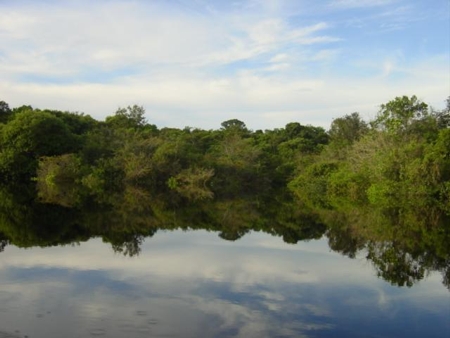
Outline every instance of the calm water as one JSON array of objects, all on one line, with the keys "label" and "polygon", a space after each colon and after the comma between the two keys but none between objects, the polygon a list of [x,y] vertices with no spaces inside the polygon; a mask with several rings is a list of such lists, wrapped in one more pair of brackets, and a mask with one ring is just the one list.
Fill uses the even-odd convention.
[{"label": "calm water", "polygon": [[364,249],[353,260],[330,250],[325,239],[287,244],[279,237],[273,237],[266,233],[252,232],[234,242],[224,241],[214,232],[199,230],[190,232],[176,231],[159,232],[142,242],[140,255],[129,257],[114,252],[110,245],[97,238],[75,245],[22,249],[9,244],[0,255],[0,337],[54,338],[59,337],[450,337],[450,292],[442,283],[442,275],[434,272],[410,288],[393,286],[378,277],[371,263],[366,261]]}]

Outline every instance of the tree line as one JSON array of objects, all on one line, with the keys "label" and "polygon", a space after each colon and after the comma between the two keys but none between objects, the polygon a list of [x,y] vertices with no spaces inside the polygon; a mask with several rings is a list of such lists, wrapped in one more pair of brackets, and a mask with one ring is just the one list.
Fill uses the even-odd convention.
[{"label": "tree line", "polygon": [[391,206],[400,203],[431,203],[450,213],[450,97],[444,110],[433,110],[415,97],[403,96],[381,105],[378,115],[371,121],[365,122],[357,112],[334,119],[329,130],[296,122],[288,123],[285,128],[250,131],[242,121],[234,119],[223,122],[219,130],[205,130],[187,127],[183,129],[158,127],[146,121],[144,108],[135,105],[119,109],[103,121],[98,121],[85,114],[37,109],[27,106],[10,109],[7,103],[0,101],[0,171],[2,183],[35,180],[41,190],[59,200],[58,186],[62,183],[73,186],[64,192],[68,205],[87,196],[101,195],[105,191],[123,189],[126,185],[140,187],[154,195],[169,194],[180,203],[217,197],[269,191],[288,187],[306,207],[313,209],[341,207],[345,204],[366,204]]},{"label": "tree line", "polygon": [[301,200],[312,207],[322,209],[369,204],[375,207],[393,207],[407,204],[416,205],[437,205],[448,214],[450,209],[450,97],[445,109],[437,111],[430,108],[414,96],[410,97],[403,96],[381,105],[379,113],[373,121],[364,122],[356,112],[334,120],[328,133],[330,141],[325,148],[305,165],[297,167],[297,173],[288,184],[291,190],[296,193]]},{"label": "tree line", "polygon": [[154,194],[172,193],[174,197],[188,200],[207,199],[214,196],[259,191],[274,187],[285,187],[296,167],[299,156],[320,153],[321,148],[327,144],[329,137],[323,128],[290,123],[284,128],[262,131],[250,131],[243,122],[235,119],[222,122],[220,130],[205,130],[187,127],[183,129],[169,128],[160,129],[146,121],[144,108],[137,106],[124,108],[102,121],[97,121],[87,115],[49,110],[40,110],[27,106],[11,109],[3,102],[1,111],[0,138],[0,170],[3,182],[21,182],[34,179],[41,185],[51,189],[55,182],[72,182],[85,190],[84,194],[95,194],[107,190],[122,189],[126,184],[142,187]]}]

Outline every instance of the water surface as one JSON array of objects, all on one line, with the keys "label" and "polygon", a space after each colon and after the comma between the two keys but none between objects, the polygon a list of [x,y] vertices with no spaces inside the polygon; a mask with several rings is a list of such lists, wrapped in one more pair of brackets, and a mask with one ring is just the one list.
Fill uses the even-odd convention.
[{"label": "water surface", "polygon": [[450,337],[450,292],[442,283],[442,274],[431,272],[411,288],[396,286],[378,277],[372,263],[366,259],[367,252],[363,249],[352,259],[330,250],[326,237],[290,244],[284,243],[282,239],[265,233],[252,231],[236,241],[226,241],[218,237],[218,233],[204,230],[190,231],[160,231],[140,243],[140,253],[131,257],[113,251],[111,245],[98,238],[72,245],[22,249],[8,244],[0,254],[0,337],[54,338],[59,337]]}]

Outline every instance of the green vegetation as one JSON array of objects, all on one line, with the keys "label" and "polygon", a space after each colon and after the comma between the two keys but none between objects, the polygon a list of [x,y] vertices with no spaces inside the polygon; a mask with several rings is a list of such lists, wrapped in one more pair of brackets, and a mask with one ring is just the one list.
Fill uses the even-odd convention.
[{"label": "green vegetation", "polygon": [[7,103],[0,101],[0,252],[10,243],[22,247],[67,244],[99,236],[116,251],[131,256],[138,254],[143,240],[161,229],[207,229],[227,240],[236,240],[251,231],[261,231],[282,237],[285,242],[290,243],[327,236],[332,249],[352,258],[363,249],[379,276],[398,286],[411,286],[432,271],[441,271],[444,285],[450,285],[450,97],[444,110],[435,111],[416,98],[403,96],[382,105],[374,121],[364,121],[357,112],[337,118],[332,122],[330,130],[293,122],[280,129],[250,131],[244,122],[234,119],[223,122],[218,130],[159,128],[146,121],[144,108],[136,106],[121,109],[101,122],[83,114],[37,109],[27,106],[10,109]]},{"label": "green vegetation", "polygon": [[414,97],[399,97],[382,106],[375,120],[366,125],[357,114],[334,120],[330,132],[330,142],[325,149],[312,160],[310,165],[298,167],[298,174],[289,184],[290,189],[302,200],[314,209],[333,208],[368,204],[374,207],[387,207],[404,206],[409,203],[413,205],[438,205],[448,213],[450,209],[450,201],[448,191],[450,155],[449,130],[450,105],[443,111],[436,112],[428,109],[427,105],[419,101]]},{"label": "green vegetation", "polygon": [[106,191],[119,191],[128,186],[138,187],[153,196],[167,194],[186,203],[200,199],[261,193],[288,187],[300,201],[312,209],[333,208],[366,203],[375,206],[391,206],[408,201],[439,205],[445,212],[450,212],[449,187],[450,167],[449,161],[450,123],[449,102],[443,111],[434,111],[415,97],[403,96],[381,105],[379,113],[373,121],[365,122],[357,112],[334,120],[328,133],[322,128],[293,122],[280,129],[251,132],[244,122],[234,119],[223,122],[219,130],[159,128],[146,121],[144,108],[136,106],[121,109],[101,122],[81,114],[37,109],[27,106],[12,109],[4,102],[0,102],[0,171],[3,183],[22,183],[36,179],[41,190],[51,191],[57,196],[58,183],[72,184],[73,201],[80,201],[88,196],[100,195]]}]

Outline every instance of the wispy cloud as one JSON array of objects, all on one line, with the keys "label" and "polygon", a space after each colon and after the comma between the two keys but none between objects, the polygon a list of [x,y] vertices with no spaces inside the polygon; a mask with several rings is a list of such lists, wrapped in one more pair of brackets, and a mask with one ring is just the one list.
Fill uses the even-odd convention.
[{"label": "wispy cloud", "polygon": [[[415,14],[426,4],[396,1],[340,1],[321,3],[312,0],[242,1],[231,2],[209,1],[132,2],[118,0],[93,2],[51,1],[39,5],[28,2],[4,1],[0,3],[0,90],[4,99],[12,106],[27,104],[48,108],[83,111],[101,119],[114,112],[117,106],[136,103],[146,106],[150,120],[163,125],[182,127],[186,125],[215,129],[225,118],[240,118],[253,128],[275,128],[295,120],[327,127],[333,117],[356,110],[373,109],[394,95],[415,94],[437,106],[449,94],[448,63],[436,56],[448,55],[449,47],[442,43],[445,20],[434,20],[430,13],[419,17]],[[365,14],[355,19],[354,11],[343,10],[358,4],[366,6]],[[436,73],[440,75],[440,89],[436,89]],[[419,71],[428,64],[426,74]]]},{"label": "wispy cloud", "polygon": [[315,36],[316,32],[327,28],[326,24],[321,23],[294,29],[278,18],[245,20],[232,16],[219,19],[200,16],[190,16],[186,13],[166,13],[165,9],[157,6],[145,8],[136,3],[102,2],[85,8],[74,6],[59,8],[43,8],[33,7],[17,10],[3,11],[0,16],[6,44],[15,48],[4,50],[4,71],[17,72],[28,72],[66,75],[75,73],[82,68],[93,67],[108,70],[112,70],[132,64],[141,68],[169,65],[194,65],[225,64],[245,59],[251,59],[260,55],[293,43],[308,44],[332,42],[339,39],[329,36]]},{"label": "wispy cloud", "polygon": [[371,7],[384,6],[395,2],[397,0],[334,0],[329,2],[329,6],[331,7],[347,9],[356,8],[364,8]]}]

